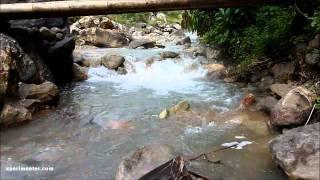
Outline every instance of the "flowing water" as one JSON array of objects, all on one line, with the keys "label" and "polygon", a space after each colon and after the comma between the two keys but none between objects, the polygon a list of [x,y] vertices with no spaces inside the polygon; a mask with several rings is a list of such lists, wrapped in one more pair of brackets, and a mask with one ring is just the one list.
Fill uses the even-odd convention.
[{"label": "flowing water", "polygon": [[[204,175],[214,179],[285,179],[284,175],[273,163],[267,148],[268,141],[272,138],[273,133],[269,131],[265,123],[267,118],[264,114],[257,112],[236,112],[235,110],[244,94],[241,88],[218,81],[213,82],[205,79],[206,72],[198,63],[196,59],[185,56],[178,60],[172,59],[156,62],[150,66],[146,66],[144,60],[151,56],[158,56],[160,52],[169,50],[179,52],[183,51],[181,47],[168,44],[165,49],[97,49],[80,50],[82,54],[88,58],[96,59],[106,54],[119,54],[125,56],[127,63],[128,74],[120,75],[103,67],[90,68],[89,72],[90,78],[84,82],[70,84],[61,89],[61,99],[58,107],[53,111],[40,113],[34,117],[34,121],[21,126],[1,131],[1,156],[9,163],[22,163],[29,166],[51,166],[56,169],[52,172],[42,172],[37,174],[1,172],[5,178],[19,179],[39,179],[43,177],[47,179],[114,179],[119,164],[126,155],[139,147],[150,144],[164,144],[170,146],[176,154],[195,155],[233,144],[238,141],[238,147],[219,152],[209,156],[213,160],[220,160],[223,164],[211,164],[205,161],[196,161],[191,163],[192,169]],[[165,120],[159,120],[158,115],[163,109],[172,106],[183,100],[189,101],[192,111],[173,116]]]}]

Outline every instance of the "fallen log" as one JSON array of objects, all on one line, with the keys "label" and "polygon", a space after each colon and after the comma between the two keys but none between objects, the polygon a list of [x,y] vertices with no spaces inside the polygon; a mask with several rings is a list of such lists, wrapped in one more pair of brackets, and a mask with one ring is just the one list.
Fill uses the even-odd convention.
[{"label": "fallen log", "polygon": [[0,4],[0,14],[1,18],[10,19],[22,19],[46,17],[59,17],[70,16],[93,15],[112,14],[136,12],[144,12],[165,11],[176,10],[199,9],[204,9],[220,7],[228,7],[251,6],[271,5],[286,4],[287,0],[90,0],[82,0],[80,1],[72,0],[70,1],[55,1],[47,2],[25,3]]}]

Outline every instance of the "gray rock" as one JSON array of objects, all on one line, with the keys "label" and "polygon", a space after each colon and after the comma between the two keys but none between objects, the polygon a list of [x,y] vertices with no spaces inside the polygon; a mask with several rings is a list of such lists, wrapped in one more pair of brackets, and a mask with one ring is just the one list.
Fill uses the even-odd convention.
[{"label": "gray rock", "polygon": [[292,89],[294,88],[291,85],[287,84],[281,84],[275,83],[277,84],[273,84],[270,86],[270,90],[273,91],[271,92],[277,95],[278,96],[283,97]]},{"label": "gray rock", "polygon": [[280,166],[289,177],[293,179],[302,179],[319,180],[320,178],[320,140],[320,123],[316,123],[310,125],[289,130],[284,132],[284,134],[277,137],[270,142],[269,147],[276,164]]},{"label": "gray rock", "polygon": [[62,33],[57,33],[56,36],[57,41],[58,40],[62,40],[64,38],[64,34]]},{"label": "gray rock", "polygon": [[115,55],[107,55],[101,58],[102,62],[101,60],[102,66],[103,64],[106,68],[116,70],[121,66],[123,66],[124,61],[125,63],[125,58],[123,56]]},{"label": "gray rock", "polygon": [[284,62],[276,64],[271,68],[271,72],[278,83],[279,82],[284,83],[291,79],[293,75],[295,70],[295,66],[293,62]]},{"label": "gray rock", "polygon": [[268,97],[263,97],[263,98],[259,100],[258,104],[258,108],[263,111],[267,113],[271,113],[271,111],[275,105],[276,105],[278,101],[275,97],[271,96],[266,96]]},{"label": "gray rock", "polygon": [[272,125],[277,126],[291,126],[300,125],[306,122],[307,119],[313,106],[313,101],[314,103],[315,96],[313,93],[306,89],[302,87],[298,87],[289,91],[274,107],[271,112],[271,121]]},{"label": "gray rock", "polygon": [[170,148],[166,146],[162,145],[150,145],[140,148],[126,158],[120,163],[116,176],[116,180],[127,180],[138,179],[150,171],[168,161],[174,157]]},{"label": "gray rock", "polygon": [[[91,43],[96,46],[100,47],[113,48],[117,48],[126,46],[129,44],[129,40],[124,33],[122,33],[115,31],[109,30],[105,30],[97,28],[94,35],[93,35]],[[90,43],[90,40],[89,41]]]},{"label": "gray rock", "polygon": [[22,99],[26,98],[27,99],[37,99],[41,101],[41,103],[48,103],[46,102],[56,101],[59,95],[58,87],[54,84],[51,82],[47,81],[43,83],[38,85],[34,84],[26,84],[22,83],[19,87],[19,94]]},{"label": "gray rock", "polygon": [[146,49],[153,48],[155,47],[156,42],[148,40],[135,40],[131,41],[128,47],[132,49],[135,49],[139,47],[142,47]]},{"label": "gray rock", "polygon": [[306,54],[305,58],[305,62],[309,65],[318,65],[316,64],[320,62],[320,51],[317,51],[315,50],[311,52]]},{"label": "gray rock", "polygon": [[52,31],[46,27],[41,27],[40,30],[41,35],[47,40],[50,41],[52,41],[56,39],[56,33]]},{"label": "gray rock", "polygon": [[73,79],[75,81],[83,81],[88,79],[88,69],[86,67],[82,67],[75,63],[74,62],[73,69],[73,76],[74,74]]},{"label": "gray rock", "polygon": [[179,40],[176,44],[177,45],[184,45],[188,43],[189,44],[191,44],[191,40],[189,36],[188,36],[186,37],[185,37]]},{"label": "gray rock", "polygon": [[50,30],[55,33],[63,33],[63,30],[57,27],[52,27]]},{"label": "gray rock", "polygon": [[167,51],[160,53],[160,55],[161,59],[174,58],[179,58],[179,54],[175,52],[171,51]]}]

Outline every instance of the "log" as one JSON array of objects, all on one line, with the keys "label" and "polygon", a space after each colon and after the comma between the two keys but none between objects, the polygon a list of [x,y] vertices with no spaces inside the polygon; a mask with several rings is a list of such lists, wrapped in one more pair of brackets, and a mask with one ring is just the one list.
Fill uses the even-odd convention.
[{"label": "log", "polygon": [[204,9],[220,7],[228,7],[251,6],[258,6],[270,4],[276,5],[285,3],[288,0],[79,0],[81,1],[72,0],[70,1],[55,1],[47,2],[25,3],[4,4],[0,4],[0,17],[7,19],[22,19],[46,17],[61,17],[72,16],[95,15],[113,14],[137,12],[147,12],[164,11],[179,10]]}]

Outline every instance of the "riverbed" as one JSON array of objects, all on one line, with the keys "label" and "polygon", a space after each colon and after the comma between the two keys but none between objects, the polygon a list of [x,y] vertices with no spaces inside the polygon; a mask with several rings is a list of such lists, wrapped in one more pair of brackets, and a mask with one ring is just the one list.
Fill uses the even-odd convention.
[{"label": "riverbed", "polygon": [[[247,111],[236,111],[246,90],[234,84],[227,84],[221,81],[209,81],[205,76],[207,71],[201,67],[198,60],[182,53],[183,47],[168,43],[164,49],[133,49],[119,48],[109,49],[97,48],[80,50],[80,53],[88,58],[97,59],[106,54],[117,54],[125,57],[127,74],[121,75],[102,66],[89,68],[89,77],[88,81],[69,84],[61,88],[61,95],[59,104],[56,109],[39,113],[35,116],[33,121],[27,124],[1,131],[1,156],[11,162],[15,162],[30,166],[49,166],[54,167],[54,171],[35,174],[25,173],[6,173],[6,178],[21,179],[30,179],[43,177],[47,179],[114,179],[120,162],[130,153],[139,147],[151,144],[163,144],[171,147],[175,154],[194,155],[206,152],[232,144],[236,142],[241,145],[208,156],[214,161],[220,160],[223,164],[211,164],[205,161],[191,162],[191,168],[200,174],[215,179],[286,179],[285,175],[274,164],[268,151],[268,142],[276,133],[268,129],[266,123],[268,117],[261,112]],[[163,110],[176,104],[181,101],[189,101],[192,110],[166,119],[159,119],[158,115]],[[181,54],[181,59],[170,59],[154,62],[151,66],[146,66],[145,61],[148,57],[158,56],[160,52],[171,50]],[[196,43],[196,36],[191,39]]]}]

